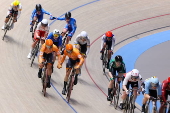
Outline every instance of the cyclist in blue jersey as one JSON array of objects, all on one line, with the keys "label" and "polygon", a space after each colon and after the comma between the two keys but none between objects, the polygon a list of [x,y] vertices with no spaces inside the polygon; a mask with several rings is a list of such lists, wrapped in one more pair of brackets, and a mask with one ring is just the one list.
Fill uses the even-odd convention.
[{"label": "cyclist in blue jersey", "polygon": [[58,17],[55,19],[60,20],[65,20],[67,24],[66,25],[63,30],[61,34],[62,36],[63,38],[64,36],[68,31],[67,40],[66,38],[66,43],[64,44],[68,44],[68,43],[71,39],[73,36],[75,32],[77,27],[76,22],[77,21],[73,18],[71,18],[71,13],[70,12],[66,12],[65,15],[66,16],[62,18]]},{"label": "cyclist in blue jersey", "polygon": [[162,85],[161,87],[161,81],[160,83],[158,78],[154,76],[155,77],[152,77],[148,79],[145,80],[142,86],[143,86],[144,90],[143,93],[144,91],[144,95],[142,109],[142,113],[144,113],[145,109],[146,101],[147,103],[148,99],[157,98],[157,95],[160,99],[161,97],[162,93],[161,90]]},{"label": "cyclist in blue jersey", "polygon": [[52,16],[52,14],[46,11],[42,8],[41,4],[36,4],[36,6],[32,13],[30,20],[31,20],[30,25],[31,25],[30,32],[34,31],[33,30],[33,27],[36,21],[38,20],[38,22],[41,22],[43,18],[44,13],[45,14],[50,15],[50,19]]},{"label": "cyclist in blue jersey", "polygon": [[52,43],[57,46],[59,50],[61,49],[62,41],[62,36],[60,35],[60,31],[56,29],[54,29],[53,32],[52,32],[48,35],[46,39],[50,39],[54,42]]}]

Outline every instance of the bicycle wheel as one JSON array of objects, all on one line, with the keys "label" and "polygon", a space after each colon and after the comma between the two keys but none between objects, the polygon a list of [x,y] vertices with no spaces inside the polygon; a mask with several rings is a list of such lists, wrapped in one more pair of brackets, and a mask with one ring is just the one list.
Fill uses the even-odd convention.
[{"label": "bicycle wheel", "polygon": [[114,106],[116,110],[118,105],[119,99],[120,88],[120,84],[119,83],[115,83],[118,85],[116,91],[115,90],[116,95],[114,95]]},{"label": "bicycle wheel", "polygon": [[44,79],[43,82],[44,80],[43,85],[43,90],[44,98],[46,94],[47,82],[47,69],[46,68],[44,69],[43,78]]},{"label": "bicycle wheel", "polygon": [[2,40],[4,40],[4,38],[7,32],[7,29],[5,29],[4,34]]},{"label": "bicycle wheel", "polygon": [[10,28],[13,23],[13,21],[12,23],[13,17],[11,17],[6,25],[4,32],[4,34],[2,40],[4,40],[4,38],[7,32]]},{"label": "bicycle wheel", "polygon": [[128,113],[134,113],[134,107],[133,96],[130,97],[129,106]]},{"label": "bicycle wheel", "polygon": [[34,61],[35,57],[38,53],[39,46],[39,42],[35,45],[37,46],[33,49],[32,53],[31,62],[31,66],[30,64],[31,68]]},{"label": "bicycle wheel", "polygon": [[149,108],[149,104],[146,104],[145,109],[145,113],[150,113]]},{"label": "bicycle wheel", "polygon": [[154,106],[152,110],[152,113],[158,113],[156,106]]},{"label": "bicycle wheel", "polygon": [[61,53],[62,56],[65,48],[65,42],[66,38],[65,36],[62,40],[62,44],[60,53]]},{"label": "bicycle wheel", "polygon": [[127,113],[129,108],[128,99],[129,97],[127,95],[123,108],[123,113]]},{"label": "bicycle wheel", "polygon": [[74,76],[72,76],[68,79],[70,79],[69,82],[67,89],[67,94],[66,99],[69,104],[69,102],[70,98],[73,87],[74,80]]},{"label": "bicycle wheel", "polygon": [[103,57],[102,63],[103,73],[105,73],[105,69],[107,66],[107,50],[105,50],[103,54],[104,54]]}]

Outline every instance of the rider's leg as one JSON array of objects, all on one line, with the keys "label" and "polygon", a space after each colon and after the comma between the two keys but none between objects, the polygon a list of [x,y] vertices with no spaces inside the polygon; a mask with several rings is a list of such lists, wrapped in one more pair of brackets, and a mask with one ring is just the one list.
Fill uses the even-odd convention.
[{"label": "rider's leg", "polygon": [[149,94],[144,94],[143,103],[142,108],[142,112],[145,112],[145,107],[146,103],[149,99],[150,98]]},{"label": "rider's leg", "polygon": [[66,74],[64,78],[64,86],[62,92],[63,95],[66,95],[66,89],[68,78],[70,74],[71,70],[71,68],[66,68]]},{"label": "rider's leg", "polygon": [[103,60],[104,52],[105,47],[106,49],[106,43],[104,43],[102,48],[100,52],[101,54],[101,55],[100,59]]},{"label": "rider's leg", "polygon": [[48,77],[47,86],[49,89],[51,87],[50,82],[52,70],[52,64],[50,63],[48,63],[47,66],[48,71],[47,76]]},{"label": "rider's leg", "polygon": [[111,93],[113,89],[114,80],[110,80],[108,87],[108,92],[107,101],[111,101]]},{"label": "rider's leg", "polygon": [[[42,69],[44,65],[41,63],[39,63],[39,69],[38,74],[38,78],[41,78],[42,73]],[[46,61],[44,60],[46,59],[42,59],[42,62]]]}]

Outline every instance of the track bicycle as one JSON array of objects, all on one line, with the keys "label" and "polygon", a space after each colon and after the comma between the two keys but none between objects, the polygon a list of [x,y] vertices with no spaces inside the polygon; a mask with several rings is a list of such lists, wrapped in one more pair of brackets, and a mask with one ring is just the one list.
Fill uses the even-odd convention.
[{"label": "track bicycle", "polygon": [[103,53],[102,52],[103,56],[102,54],[103,58],[102,63],[103,72],[105,75],[105,68],[107,68],[108,58],[108,49],[107,51],[108,45],[106,45],[106,46]]},{"label": "track bicycle", "polygon": [[31,53],[31,66],[30,64],[31,68],[34,61],[35,57],[38,53],[39,49],[39,46],[40,40],[39,40],[34,48]]},{"label": "track bicycle", "polygon": [[41,79],[42,81],[42,87],[43,85],[42,91],[44,95],[45,98],[47,85],[48,79],[48,75],[47,77],[48,73],[47,75],[48,71],[47,66],[47,61],[42,63],[44,64],[44,66],[42,70],[43,70]]},{"label": "track bicycle", "polygon": [[158,113],[156,102],[156,100],[160,100],[157,98],[152,97],[154,98],[150,99],[149,100],[146,105],[145,108],[145,113],[150,113],[150,111],[149,105],[152,100],[152,112],[151,113]]},{"label": "track bicycle", "polygon": [[[170,100],[167,101],[168,107],[165,107],[163,113],[169,113],[170,113]],[[169,112],[167,112],[167,111],[168,111]]]},{"label": "track bicycle", "polygon": [[120,83],[121,81],[118,82],[118,79],[123,77],[117,76],[112,77],[114,78],[113,89],[111,93],[111,98],[110,105],[114,100],[114,108],[117,109],[119,100],[120,88]]},{"label": "track bicycle", "polygon": [[8,30],[11,30],[11,28],[14,23],[14,15],[15,14],[11,15],[9,21],[5,24],[7,25],[3,27],[5,27],[4,30],[4,34],[2,40],[4,40],[4,38]]},{"label": "track bicycle", "polygon": [[75,78],[76,70],[75,68],[72,68],[71,74],[70,74],[67,87],[66,90],[67,94],[66,95],[66,99],[68,103],[69,103],[72,90],[73,90],[74,82]]},{"label": "track bicycle", "polygon": [[135,105],[134,100],[133,102],[134,97],[133,92],[135,90],[139,90],[137,89],[132,89],[128,90],[129,92],[129,93],[126,98],[125,101],[124,105],[123,106],[123,113],[134,113]]}]

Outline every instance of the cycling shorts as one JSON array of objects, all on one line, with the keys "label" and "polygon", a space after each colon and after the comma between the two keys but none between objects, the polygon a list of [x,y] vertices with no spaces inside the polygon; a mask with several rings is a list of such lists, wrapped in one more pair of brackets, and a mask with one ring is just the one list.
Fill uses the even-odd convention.
[{"label": "cycling shorts", "polygon": [[53,53],[48,53],[50,54],[44,53],[43,55],[43,59],[47,61],[47,63],[53,63]]},{"label": "cycling shorts", "polygon": [[34,40],[38,40],[37,41],[40,39],[37,39],[37,35],[41,37],[40,38],[44,37],[45,31],[36,30],[34,34]]},{"label": "cycling shorts", "polygon": [[[131,86],[132,90],[134,87],[138,87],[138,81],[134,82],[131,82],[129,80],[126,86],[127,89],[129,89],[130,84]],[[122,89],[123,91],[125,90],[123,89]]]},{"label": "cycling shorts", "polygon": [[72,68],[81,61],[79,59],[73,60],[70,58],[67,60],[66,67],[67,68]]}]

